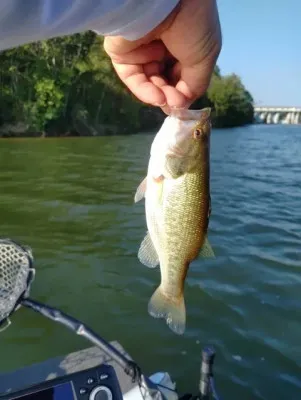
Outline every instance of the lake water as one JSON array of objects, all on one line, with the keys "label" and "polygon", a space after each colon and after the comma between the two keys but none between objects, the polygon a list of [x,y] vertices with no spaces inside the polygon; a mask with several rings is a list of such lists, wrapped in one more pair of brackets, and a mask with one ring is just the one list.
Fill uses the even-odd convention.
[{"label": "lake water", "polygon": [[[173,334],[162,320],[154,319],[147,314],[147,303],[159,281],[159,269],[151,270],[141,264],[137,258],[137,251],[145,233],[144,202],[134,205],[133,200],[136,188],[145,175],[152,134],[117,137],[1,140],[0,173],[1,190],[0,203],[1,235],[17,239],[32,247],[35,256],[37,273],[31,296],[59,308],[82,320],[108,340],[118,340],[147,373],[167,369],[177,381],[181,392],[197,391],[201,348],[212,343],[217,351],[215,366],[216,384],[224,399],[301,399],[301,130],[301,126],[252,126],[235,129],[213,131],[211,146],[212,214],[209,229],[209,238],[217,257],[212,260],[196,260],[191,266],[186,283],[187,327],[184,337]],[[1,372],[87,347],[89,343],[60,326],[28,310],[23,309],[14,314],[12,326],[0,335],[0,368]]]}]

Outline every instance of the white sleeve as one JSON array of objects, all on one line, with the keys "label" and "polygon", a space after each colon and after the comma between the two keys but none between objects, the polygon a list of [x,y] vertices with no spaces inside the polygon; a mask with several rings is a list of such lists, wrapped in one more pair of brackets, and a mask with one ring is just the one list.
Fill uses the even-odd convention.
[{"label": "white sleeve", "polygon": [[119,35],[129,40],[134,40],[142,37],[164,20],[175,7],[180,0],[0,0],[0,51],[35,41],[91,30],[101,35]]}]

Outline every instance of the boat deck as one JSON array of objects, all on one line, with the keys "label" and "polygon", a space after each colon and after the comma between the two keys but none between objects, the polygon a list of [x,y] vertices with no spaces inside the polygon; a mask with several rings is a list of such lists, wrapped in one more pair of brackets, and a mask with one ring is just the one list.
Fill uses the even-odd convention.
[{"label": "boat deck", "polygon": [[[91,347],[86,349],[71,353],[65,356],[60,356],[13,371],[0,374],[0,396],[41,382],[90,368],[98,365],[104,363],[112,365],[115,369],[121,388],[123,394],[129,391],[133,386],[133,384],[130,377],[126,375],[120,366],[97,347]],[[119,343],[115,341],[110,343],[130,359],[130,357]]]}]

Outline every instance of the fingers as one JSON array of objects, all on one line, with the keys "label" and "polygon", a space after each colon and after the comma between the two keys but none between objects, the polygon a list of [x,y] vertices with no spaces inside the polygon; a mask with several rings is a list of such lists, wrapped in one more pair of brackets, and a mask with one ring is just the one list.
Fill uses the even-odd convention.
[{"label": "fingers", "polygon": [[142,44],[131,42],[119,37],[106,37],[104,43],[104,49],[110,57],[113,65],[117,74],[121,80],[136,97],[142,102],[156,106],[161,106],[166,104],[166,99],[163,91],[152,82],[149,78],[154,75],[159,75],[161,67],[160,61],[164,60],[166,49],[160,41],[154,41],[148,44]]},{"label": "fingers", "polygon": [[[187,98],[178,90],[174,87],[168,84],[166,80],[160,75],[162,67],[159,63],[150,63],[144,66],[142,65],[116,64],[117,63],[112,63],[118,75],[123,82],[129,89],[139,100],[151,105],[163,107],[167,105],[170,107],[176,107],[181,108],[186,106],[187,102]],[[163,109],[168,110],[168,107]]]},{"label": "fingers", "polygon": [[209,86],[212,74],[215,65],[215,61],[216,60],[212,59],[192,66],[183,66],[181,72],[181,76],[180,80],[176,83],[176,89],[186,97],[191,103],[199,97],[205,93]]},{"label": "fingers", "polygon": [[149,80],[145,73],[142,65],[118,64],[112,62],[117,74],[120,78],[133,94],[142,102],[156,106],[162,106],[166,104],[166,99],[163,91],[159,88],[153,83]]},{"label": "fingers", "polygon": [[137,47],[137,43],[129,42],[121,38],[107,37],[104,43],[105,50],[110,57],[115,70],[121,80],[136,97],[142,102],[156,106],[162,106],[167,104],[173,107],[181,107],[185,106],[187,99],[180,91],[176,89],[174,84],[166,79],[163,73],[166,69],[166,65],[170,62],[165,45],[160,41],[156,40],[146,44],[141,44]]},{"label": "fingers", "polygon": [[181,108],[188,108],[197,98],[205,93],[208,88],[217,58],[221,49],[221,36],[218,13],[216,6],[216,0],[182,0],[180,8],[171,24],[154,36],[150,35],[137,41],[128,41],[120,37],[106,37],[104,43],[105,50],[110,57],[114,67],[119,77],[132,93],[142,102],[156,106],[160,106],[166,114],[170,113],[170,109],[174,107]]},{"label": "fingers", "polygon": [[114,63],[123,64],[144,64],[155,61],[162,61],[166,54],[166,48],[161,41],[156,40],[148,44],[145,44],[133,49],[131,45],[127,46],[127,45],[122,46],[122,43],[126,44],[124,40],[120,43],[119,42],[117,47],[115,38],[105,38],[105,50],[110,57]]},{"label": "fingers", "polygon": [[[182,7],[181,11],[170,28],[162,34],[162,40],[169,52],[177,61],[170,72],[171,80],[178,91],[188,99],[189,105],[206,92],[210,83],[212,73],[221,49],[222,38],[218,12],[215,0],[182,0]],[[181,40],[174,40],[178,35],[178,38],[181,31]]]}]

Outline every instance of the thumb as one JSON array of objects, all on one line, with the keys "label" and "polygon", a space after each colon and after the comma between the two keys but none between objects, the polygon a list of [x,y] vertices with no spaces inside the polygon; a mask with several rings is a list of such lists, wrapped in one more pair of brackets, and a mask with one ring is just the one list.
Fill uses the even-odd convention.
[{"label": "thumb", "polygon": [[205,93],[209,85],[213,70],[221,49],[221,30],[217,8],[216,4],[216,0],[183,0],[181,10],[178,14],[174,22],[166,31],[162,33],[161,37],[167,49],[177,62],[174,66],[171,74],[177,90],[187,98],[191,103],[201,95]]},{"label": "thumb", "polygon": [[190,103],[190,104],[205,93],[209,86],[213,70],[216,62],[215,57],[205,62],[203,61],[198,64],[191,66],[182,66],[180,78],[176,85],[176,89],[186,97]]}]

